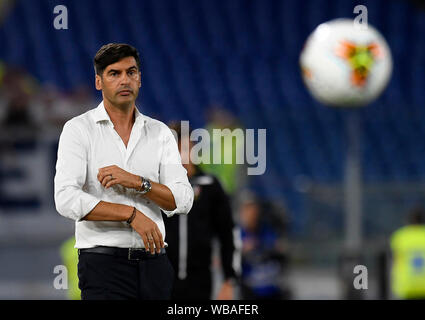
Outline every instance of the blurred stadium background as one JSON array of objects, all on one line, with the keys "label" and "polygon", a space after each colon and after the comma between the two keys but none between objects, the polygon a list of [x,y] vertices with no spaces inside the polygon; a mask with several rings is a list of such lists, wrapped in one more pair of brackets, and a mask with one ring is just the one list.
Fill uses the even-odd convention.
[{"label": "blurred stadium background", "polygon": [[[339,17],[354,18],[353,8],[359,4],[367,6],[369,22],[383,34],[392,50],[394,69],[389,86],[378,100],[359,112],[363,127],[363,230],[364,264],[369,268],[369,288],[365,293],[366,299],[382,298],[388,281],[379,260],[387,245],[390,234],[404,223],[406,212],[413,206],[425,203],[425,39],[425,7],[423,1],[383,0],[356,1],[336,0],[148,0],[36,0],[1,0],[0,7],[0,293],[1,299],[65,299],[65,291],[53,289],[54,267],[62,263],[59,253],[59,245],[73,233],[74,225],[56,213],[53,200],[53,181],[57,142],[63,123],[70,118],[96,106],[101,98],[94,88],[93,56],[102,44],[113,42],[127,42],[139,49],[142,57],[142,87],[138,104],[140,111],[165,122],[178,119],[189,120],[193,129],[208,125],[208,111],[218,107],[230,113],[246,128],[267,128],[267,169],[264,175],[249,177],[248,186],[263,201],[284,206],[287,229],[283,236],[290,258],[289,268],[284,276],[296,299],[340,299],[344,297],[341,290],[338,263],[344,239],[344,222],[342,184],[345,149],[344,111],[324,107],[312,99],[302,83],[298,61],[304,41],[318,24]],[[55,5],[65,5],[68,10],[68,30],[56,30],[53,26]]]}]

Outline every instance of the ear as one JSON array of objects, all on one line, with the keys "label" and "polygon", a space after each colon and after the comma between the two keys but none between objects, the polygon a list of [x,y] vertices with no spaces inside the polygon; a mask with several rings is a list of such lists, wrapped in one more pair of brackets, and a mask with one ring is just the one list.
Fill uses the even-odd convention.
[{"label": "ear", "polygon": [[141,86],[141,72],[139,72],[139,89]]},{"label": "ear", "polygon": [[102,80],[101,76],[100,76],[96,74],[95,79],[95,86],[97,90],[102,90]]}]

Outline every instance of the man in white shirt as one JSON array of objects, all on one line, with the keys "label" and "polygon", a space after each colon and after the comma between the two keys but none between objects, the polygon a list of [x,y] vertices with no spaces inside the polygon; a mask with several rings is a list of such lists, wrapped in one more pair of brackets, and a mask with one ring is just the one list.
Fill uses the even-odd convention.
[{"label": "man in white shirt", "polygon": [[138,51],[130,45],[111,43],[100,48],[94,59],[96,89],[102,91],[103,100],[98,107],[68,121],[64,126],[59,142],[55,181],[55,200],[57,211],[62,215],[76,221],[76,247],[79,251],[78,277],[83,299],[169,299],[171,292],[174,273],[165,253],[165,230],[161,209],[169,216],[189,213],[193,203],[193,190],[188,181],[186,170],[182,166],[177,144],[172,133],[164,123],[141,114],[135,105],[141,83],[140,61]]}]

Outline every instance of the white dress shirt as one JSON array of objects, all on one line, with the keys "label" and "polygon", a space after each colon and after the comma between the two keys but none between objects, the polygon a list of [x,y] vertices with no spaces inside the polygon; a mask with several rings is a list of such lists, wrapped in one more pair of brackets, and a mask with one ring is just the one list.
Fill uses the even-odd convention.
[{"label": "white dress shirt", "polygon": [[76,248],[90,248],[96,246],[108,246],[130,248],[144,248],[141,236],[123,221],[87,221],[82,219],[101,201],[123,204],[135,207],[155,222],[165,240],[165,228],[159,206],[134,190],[117,185],[105,189],[97,179],[98,170],[103,167],[115,165],[133,174],[138,175],[167,186],[171,191],[175,199],[176,209],[172,211],[164,211],[168,217],[177,214],[187,214],[191,209],[193,202],[193,190],[188,180],[186,171],[182,165],[176,141],[171,131],[164,123],[141,114],[136,107],[135,118],[127,148],[115,129],[102,101],[98,107],[71,119],[65,124],[59,140],[58,154],[54,184],[54,197],[57,211],[63,216],[75,220]]}]

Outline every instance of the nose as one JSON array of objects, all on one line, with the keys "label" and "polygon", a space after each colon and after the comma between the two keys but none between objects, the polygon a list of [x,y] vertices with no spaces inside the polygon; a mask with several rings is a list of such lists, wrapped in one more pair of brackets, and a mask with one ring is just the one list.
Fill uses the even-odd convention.
[{"label": "nose", "polygon": [[120,79],[120,83],[121,85],[125,85],[130,83],[130,78],[126,72],[122,72],[121,75]]}]

